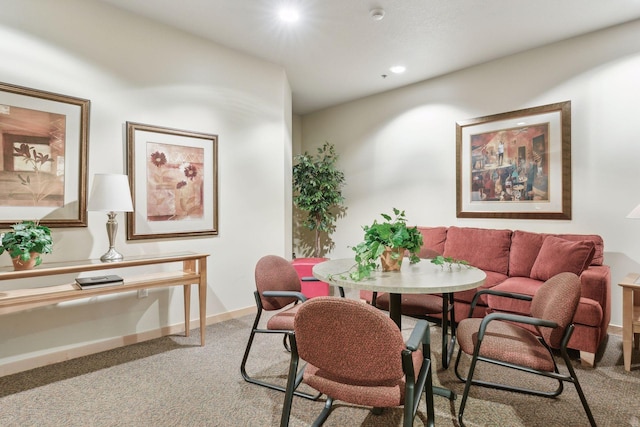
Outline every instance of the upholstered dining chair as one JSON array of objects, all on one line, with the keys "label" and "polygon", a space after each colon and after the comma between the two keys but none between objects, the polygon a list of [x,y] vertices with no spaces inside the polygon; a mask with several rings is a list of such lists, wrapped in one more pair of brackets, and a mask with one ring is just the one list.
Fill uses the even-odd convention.
[{"label": "upholstered dining chair", "polygon": [[427,347],[429,343],[429,327],[427,321],[419,320],[406,344],[401,332],[393,321],[378,309],[356,300],[334,297],[317,297],[302,304],[295,315],[294,330],[290,335],[291,353],[291,362],[281,421],[281,427],[288,426],[294,392],[297,386],[296,375],[300,358],[308,363],[302,377],[305,384],[327,396],[326,404],[313,425],[322,425],[332,411],[334,399],[357,405],[371,406],[376,414],[384,408],[404,406],[404,426],[412,426],[422,394],[425,391],[427,421],[429,426],[434,426],[433,394],[431,366]]},{"label": "upholstered dining chair", "polygon": [[[241,375],[247,382],[283,392],[285,391],[285,386],[264,381],[248,374],[247,369],[247,364],[256,334],[281,334],[283,338],[283,344],[286,350],[290,351],[288,340],[288,334],[293,331],[294,317],[301,304],[307,300],[301,290],[300,279],[294,267],[287,259],[274,255],[266,255],[257,262],[255,269],[255,278],[256,290],[254,294],[257,307],[257,311],[240,367]],[[265,326],[260,324],[263,311],[276,312],[267,321]],[[321,394],[310,395],[296,390],[295,395],[311,399],[317,399]],[[302,368],[300,373],[296,375],[298,384],[302,379]]]},{"label": "upholstered dining chair", "polygon": [[[503,313],[492,313],[483,318],[465,318],[458,324],[457,335],[459,349],[455,367],[456,374],[460,380],[466,382],[458,414],[459,423],[463,426],[463,416],[471,385],[477,385],[499,389],[548,397],[555,397],[561,394],[564,382],[573,383],[592,427],[596,424],[567,352],[567,345],[574,328],[572,320],[579,302],[581,291],[581,280],[576,274],[566,272],[554,276],[545,282],[532,297],[525,295],[489,290],[480,290],[472,301],[471,313],[481,294],[487,293],[503,297],[531,301],[530,317]],[[558,385],[554,391],[534,390],[512,385],[473,379],[478,361],[485,362],[557,380]],[[463,352],[472,356],[466,378],[458,371]],[[560,374],[552,349],[559,349],[568,374]]]}]

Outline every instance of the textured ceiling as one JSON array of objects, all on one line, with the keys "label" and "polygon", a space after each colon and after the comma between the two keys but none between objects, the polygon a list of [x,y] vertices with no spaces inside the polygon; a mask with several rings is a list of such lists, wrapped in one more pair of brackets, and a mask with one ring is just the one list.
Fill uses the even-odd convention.
[{"label": "textured ceiling", "polygon": [[[336,0],[99,0],[131,12],[194,34],[231,48],[284,66],[293,92],[293,109],[296,114],[305,114],[330,106],[420,81],[518,52],[640,18],[640,0]],[[279,4],[296,5],[301,13],[301,20],[293,25],[279,22],[277,16]],[[384,8],[385,18],[377,22],[370,18],[372,8]],[[404,74],[396,75],[389,72],[389,67],[400,63],[408,68]]]}]

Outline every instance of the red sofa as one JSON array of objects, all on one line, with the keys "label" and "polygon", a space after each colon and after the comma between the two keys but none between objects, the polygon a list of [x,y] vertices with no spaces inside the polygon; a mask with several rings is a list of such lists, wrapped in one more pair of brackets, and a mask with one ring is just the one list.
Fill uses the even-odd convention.
[{"label": "red sofa", "polygon": [[[582,284],[582,293],[578,309],[574,317],[575,330],[567,347],[580,351],[581,364],[594,366],[596,353],[606,336],[610,319],[611,293],[611,275],[609,266],[603,265],[603,240],[599,235],[555,234],[535,233],[517,230],[453,227],[418,227],[423,236],[422,255],[435,251],[445,256],[467,261],[472,265],[483,270],[487,275],[485,283],[480,289],[487,288],[530,295],[534,295],[537,290],[547,279],[560,272],[569,271],[579,274]],[[530,302],[485,295],[480,300],[472,317],[482,317],[491,312],[497,311],[529,315]],[[454,293],[456,322],[469,316],[470,304],[476,290]],[[370,295],[362,296],[367,299]]]}]

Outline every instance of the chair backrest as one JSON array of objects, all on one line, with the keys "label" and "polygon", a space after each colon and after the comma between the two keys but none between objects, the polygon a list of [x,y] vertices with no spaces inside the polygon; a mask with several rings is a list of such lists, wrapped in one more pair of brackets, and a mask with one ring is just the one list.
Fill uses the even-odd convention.
[{"label": "chair backrest", "polygon": [[573,273],[566,272],[557,274],[545,282],[538,290],[532,299],[531,308],[531,316],[555,322],[560,326],[557,328],[539,327],[540,333],[547,343],[554,348],[559,348],[563,336],[566,328],[571,324],[580,299],[581,291],[581,282],[579,277]]},{"label": "chair backrest", "polygon": [[305,302],[298,310],[295,317],[294,328],[298,352],[302,359],[322,370],[339,382],[358,385],[377,385],[397,380],[403,377],[401,353],[405,346],[401,332],[388,315],[369,305],[359,301],[335,297],[316,297]]},{"label": "chair backrest", "polygon": [[301,292],[300,280],[295,269],[291,263],[284,258],[274,255],[268,255],[261,258],[257,263],[255,269],[255,278],[256,286],[263,308],[268,311],[280,309],[298,300],[293,297],[263,297],[263,291],[288,291]]}]

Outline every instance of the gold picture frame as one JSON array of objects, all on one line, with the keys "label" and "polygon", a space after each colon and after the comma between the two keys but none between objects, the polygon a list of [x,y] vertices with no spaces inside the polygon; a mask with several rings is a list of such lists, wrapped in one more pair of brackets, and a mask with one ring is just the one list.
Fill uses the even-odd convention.
[{"label": "gold picture frame", "polygon": [[127,146],[127,166],[134,207],[134,212],[127,213],[127,240],[188,237],[212,235],[218,235],[218,222],[217,155],[218,139],[216,135],[131,122],[126,122]]},{"label": "gold picture frame", "polygon": [[86,197],[89,117],[90,100],[4,83],[0,83],[0,181],[0,227],[4,228],[23,220],[34,220],[49,227],[87,227]]},{"label": "gold picture frame", "polygon": [[458,218],[552,219],[570,220],[572,215],[571,180],[571,101],[556,103],[456,122],[456,169],[457,173],[456,204],[456,214]]}]

